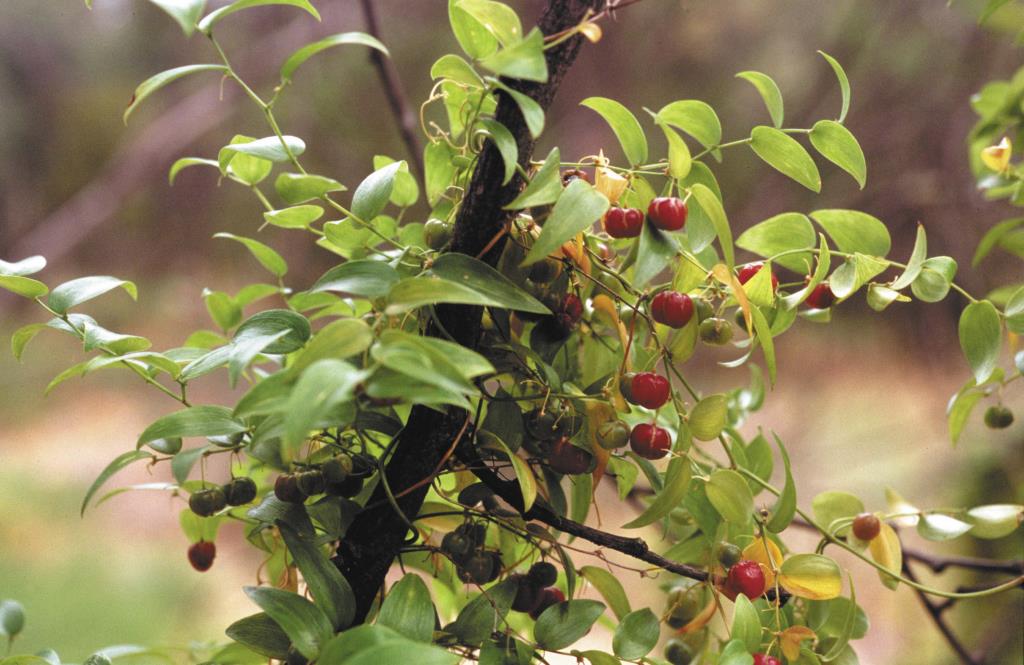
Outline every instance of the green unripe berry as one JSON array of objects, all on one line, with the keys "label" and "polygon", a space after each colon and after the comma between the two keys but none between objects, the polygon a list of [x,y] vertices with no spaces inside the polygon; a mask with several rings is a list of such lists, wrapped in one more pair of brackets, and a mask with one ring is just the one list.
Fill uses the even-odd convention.
[{"label": "green unripe berry", "polygon": [[672,665],[689,665],[693,657],[693,652],[687,644],[678,639],[670,639],[666,645],[664,651],[665,659]]},{"label": "green unripe berry", "polygon": [[987,408],[984,414],[984,421],[987,427],[994,429],[1004,429],[1010,426],[1014,421],[1014,413],[1008,408],[1001,405],[994,405]]},{"label": "green unripe berry", "polygon": [[697,316],[698,322],[701,322],[708,318],[713,317],[714,311],[710,303],[705,298],[693,298],[694,309]]},{"label": "green unripe berry", "polygon": [[626,446],[629,442],[631,430],[630,426],[622,420],[612,420],[601,424],[598,428],[596,435],[598,444],[603,448],[608,450],[617,449]]},{"label": "green unripe berry", "polygon": [[711,317],[701,322],[699,326],[699,334],[702,341],[707,344],[712,345],[721,346],[730,342],[733,336],[733,328],[729,321],[721,318]]},{"label": "green unripe berry", "polygon": [[729,569],[741,559],[742,555],[742,550],[735,544],[724,541],[719,543],[716,554],[718,560],[725,569]]},{"label": "green unripe berry", "polygon": [[451,224],[445,221],[434,218],[427,221],[424,227],[424,237],[428,247],[434,250],[440,250],[451,241],[453,233],[453,228]]}]

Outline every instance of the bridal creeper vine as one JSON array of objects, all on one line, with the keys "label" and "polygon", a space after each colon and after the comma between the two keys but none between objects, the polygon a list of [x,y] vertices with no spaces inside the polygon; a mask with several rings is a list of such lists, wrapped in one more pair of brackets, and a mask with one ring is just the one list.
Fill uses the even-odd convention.
[{"label": "bridal creeper vine", "polygon": [[[750,70],[737,75],[761,97],[769,121],[729,140],[713,107],[688,98],[640,114],[663,140],[650,141],[638,116],[614,99],[593,96],[580,103],[606,121],[618,143],[568,161],[557,147],[535,159],[532,144],[545,128],[545,108],[578,49],[601,38],[603,19],[633,2],[550,0],[541,28],[525,31],[513,8],[491,0],[448,0],[448,16],[463,55],[445,54],[430,67],[435,86],[418,113],[424,139],[422,181],[401,161],[380,154],[351,195],[341,182],[303,168],[304,141],[285,132],[275,112],[307,59],[340,45],[388,51],[373,35],[348,31],[308,44],[286,58],[274,89],[260,93],[240,77],[215,36],[236,12],[264,5],[287,5],[320,18],[309,0],[238,0],[207,13],[204,0],[150,0],[209,44],[214,61],[162,71],[140,84],[123,115],[126,123],[147,98],[183,76],[216,74],[241,88],[266,121],[235,136],[213,157],[183,157],[170,168],[171,185],[182,169],[197,167],[250,190],[263,211],[249,236],[215,233],[247,250],[269,276],[236,292],[203,291],[214,329],[191,332],[180,347],[157,352],[144,337],[110,331],[78,308],[117,288],[136,298],[135,283],[109,276],[82,277],[51,288],[32,276],[46,267],[41,255],[0,265],[0,287],[37,302],[49,318],[13,333],[17,358],[37,334],[52,329],[78,339],[91,357],[59,374],[46,389],[105,368],[123,368],[181,404],[138,435],[135,447],[113,460],[84,495],[83,513],[114,473],[136,462],[170,469],[164,490],[186,499],[180,526],[192,542],[187,558],[198,572],[215,566],[218,526],[229,520],[244,523],[249,543],[266,554],[255,586],[244,589],[260,611],[230,624],[227,644],[191,654],[209,663],[308,662],[527,663],[562,653],[598,665],[628,661],[743,665],[857,663],[853,644],[868,628],[850,578],[828,553],[840,548],[877,570],[882,584],[955,600],[1015,591],[1024,582],[1020,562],[989,562],[1012,576],[982,590],[955,592],[920,584],[905,565],[926,555],[903,549],[894,524],[912,524],[924,539],[1001,538],[1016,532],[1024,507],[1008,504],[937,510],[915,508],[890,489],[888,507],[871,511],[852,493],[828,490],[800,506],[786,446],[773,432],[740,430],[777,380],[775,340],[798,321],[829,322],[833,308],[862,292],[878,312],[897,302],[966,299],[958,334],[972,376],[949,404],[949,430],[955,443],[979,402],[992,399],[983,421],[996,429],[1014,422],[1001,397],[1024,371],[1024,352],[1005,364],[1024,328],[1024,288],[1016,283],[982,299],[956,284],[957,263],[948,256],[930,256],[923,224],[907,262],[892,261],[886,224],[866,212],[833,207],[775,215],[734,236],[715,171],[735,150],[748,150],[799,185],[820,193],[822,179],[808,146],[865,187],[867,161],[845,121],[852,93],[841,63],[820,53],[839,81],[839,115],[808,127],[786,127],[782,92],[767,74]],[[1011,136],[1020,139],[1024,74],[987,86],[974,104],[982,118],[971,137],[971,155],[980,182],[993,197],[1024,203],[1024,169],[1012,164]],[[269,244],[272,228],[307,235],[338,263],[310,286],[288,280],[288,263]],[[640,510],[626,525],[586,526],[597,486],[607,480]],[[709,394],[686,362],[698,354],[713,357],[728,373],[746,364],[750,376],[728,392]],[[192,403],[188,387],[226,369],[228,385],[249,388],[234,406]],[[621,580],[660,572],[664,608],[633,608]],[[1021,221],[1013,218],[991,230],[979,248],[975,265],[997,246],[1020,255]],[[814,529],[821,539],[814,552],[793,551],[786,542],[793,527]],[[13,640],[24,621],[16,602],[0,606],[3,630]],[[203,462],[217,453],[231,455],[231,478],[211,478]],[[612,633],[575,650],[598,620]],[[656,544],[631,536],[645,526],[661,532]],[[98,651],[96,663],[134,654]]]}]

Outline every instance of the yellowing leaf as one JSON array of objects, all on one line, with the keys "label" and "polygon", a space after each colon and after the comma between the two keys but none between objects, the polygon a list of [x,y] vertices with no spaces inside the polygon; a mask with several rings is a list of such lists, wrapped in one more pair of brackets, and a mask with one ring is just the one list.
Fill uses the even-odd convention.
[{"label": "yellowing leaf", "polygon": [[628,180],[622,176],[603,166],[598,166],[595,170],[595,189],[606,197],[612,205],[616,205],[620,198],[625,191],[628,184]]},{"label": "yellowing leaf", "polygon": [[994,171],[1001,173],[1007,170],[1012,152],[1012,145],[1008,137],[1003,137],[999,144],[982,149],[980,157],[985,166]]},{"label": "yellowing leaf", "polygon": [[591,42],[596,43],[602,38],[603,32],[600,26],[593,22],[588,21],[579,26],[579,32]]},{"label": "yellowing leaf", "polygon": [[815,600],[827,600],[840,596],[842,589],[842,576],[838,564],[830,558],[822,555],[806,553],[792,556],[783,563],[780,572],[779,581],[782,587],[795,596]]},{"label": "yellowing leaf", "polygon": [[[902,550],[900,542],[895,532],[886,522],[882,522],[880,533],[870,543],[869,550],[874,561],[895,575],[899,574],[902,568]],[[879,575],[882,582],[888,589],[895,589],[900,582],[896,577],[879,571]]]},{"label": "yellowing leaf", "polygon": [[797,661],[800,655],[801,642],[808,640],[815,640],[817,637],[813,630],[805,626],[791,626],[783,631],[779,636],[781,650],[787,661]]},{"label": "yellowing leaf", "polygon": [[762,569],[765,573],[765,579],[767,587],[774,587],[775,579],[774,571],[778,569],[783,563],[783,554],[777,545],[769,539],[758,538],[745,548],[742,553],[742,559],[754,561],[762,565]]},{"label": "yellowing leaf", "polygon": [[593,487],[596,492],[602,479],[610,457],[610,451],[598,444],[597,437],[597,432],[600,426],[607,421],[616,419],[617,415],[613,406],[605,400],[584,400],[587,419],[587,440],[594,455],[597,463],[593,473]]},{"label": "yellowing leaf", "polygon": [[751,311],[751,306],[743,286],[729,268],[724,264],[716,264],[712,269],[712,273],[716,279],[730,288],[737,300],[743,312],[747,327],[748,334],[753,336],[753,321]]}]

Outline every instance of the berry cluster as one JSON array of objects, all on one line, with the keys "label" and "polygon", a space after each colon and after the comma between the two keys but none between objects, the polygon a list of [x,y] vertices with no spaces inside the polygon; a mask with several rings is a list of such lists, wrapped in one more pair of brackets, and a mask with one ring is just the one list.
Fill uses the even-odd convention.
[{"label": "berry cluster", "polygon": [[483,522],[467,521],[443,537],[440,548],[456,565],[460,579],[465,582],[480,585],[486,584],[497,579],[502,569],[502,562],[499,552],[485,548],[487,524]]}]

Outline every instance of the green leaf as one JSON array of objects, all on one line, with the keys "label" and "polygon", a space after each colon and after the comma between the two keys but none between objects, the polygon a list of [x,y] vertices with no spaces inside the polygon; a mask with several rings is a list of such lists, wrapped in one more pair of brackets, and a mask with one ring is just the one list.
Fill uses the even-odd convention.
[{"label": "green leaf", "polygon": [[816,495],[812,501],[812,508],[815,519],[820,525],[829,530],[832,523],[840,519],[856,516],[866,510],[862,502],[857,496],[846,492],[831,490]]},{"label": "green leaf", "polygon": [[275,309],[259,312],[248,319],[236,330],[235,341],[251,336],[270,335],[285,331],[285,336],[263,350],[267,353],[278,354],[286,354],[301,348],[311,336],[310,322],[302,315],[292,311],[283,309]]},{"label": "green leaf", "polygon": [[997,366],[1002,344],[1002,334],[999,314],[996,308],[988,301],[973,302],[965,308],[959,319],[958,333],[961,347],[979,385],[987,381]]},{"label": "green leaf", "polygon": [[[665,474],[663,487],[659,489],[653,502],[637,517],[622,527],[627,529],[638,528],[654,523],[667,515],[678,506],[687,493],[692,473],[688,459],[684,456],[680,455],[672,457]],[[688,429],[681,427],[679,437],[684,440],[677,442],[676,448],[682,450],[688,449],[691,436]]]},{"label": "green leaf", "polygon": [[663,131],[668,145],[669,174],[674,178],[679,179],[685,178],[689,173],[692,168],[692,155],[684,139],[676,133],[676,131],[666,124],[658,122]]},{"label": "green leaf", "polygon": [[518,590],[518,580],[509,578],[487,589],[487,594],[481,594],[466,604],[449,630],[468,645],[479,645],[496,630],[510,610],[513,601]]},{"label": "green leaf", "polygon": [[728,414],[728,397],[724,394],[713,394],[702,399],[694,406],[688,417],[690,430],[694,438],[701,441],[708,441],[716,439],[721,433],[727,424]]},{"label": "green leaf", "polygon": [[851,175],[857,182],[861,190],[865,187],[866,180],[866,161],[862,150],[857,140],[851,132],[839,123],[829,120],[821,120],[815,124],[810,133],[809,138],[812,144],[819,153]]},{"label": "green leaf", "polygon": [[831,56],[824,52],[819,50],[818,52],[827,61],[834,71],[838,80],[840,87],[842,99],[842,103],[838,121],[840,123],[844,122],[846,116],[850,105],[851,92],[848,78],[840,63]]},{"label": "green leaf", "polygon": [[821,226],[841,251],[851,253],[857,252],[878,257],[886,257],[891,247],[891,242],[888,230],[883,222],[874,216],[859,211],[839,209],[825,209],[811,212],[810,217]]},{"label": "green leaf", "polygon": [[593,586],[604,599],[616,617],[621,621],[631,612],[631,608],[628,597],[620,581],[606,569],[595,566],[582,566],[578,573]]},{"label": "green leaf", "polygon": [[288,267],[286,262],[275,250],[259,241],[225,232],[214,234],[213,238],[222,238],[234,240],[244,245],[252,254],[263,267],[279,278],[283,277],[287,273]]},{"label": "green leaf", "polygon": [[981,398],[985,396],[984,392],[975,389],[975,382],[972,378],[965,386],[952,397],[947,407],[947,422],[951,440],[954,445],[958,442],[963,430],[967,423],[974,408]]},{"label": "green leaf", "polygon": [[245,140],[222,147],[218,154],[218,162],[222,171],[226,172],[236,156],[240,154],[246,155],[277,163],[290,161],[291,157],[300,155],[305,152],[306,145],[303,140],[294,136],[286,135],[281,138],[274,136],[251,140]]},{"label": "green leaf", "polygon": [[539,647],[546,650],[560,650],[570,646],[586,634],[604,611],[605,607],[601,602],[590,600],[570,600],[548,607],[538,618],[534,627],[534,635]]},{"label": "green leaf", "polygon": [[500,437],[489,431],[480,431],[478,435],[481,441],[485,441],[485,446],[499,450],[509,459],[518,482],[523,502],[523,511],[530,511],[537,497],[537,482],[533,471],[528,462],[516,455]]},{"label": "green leaf", "polygon": [[736,74],[736,78],[741,78],[751,83],[755,87],[762,98],[776,128],[781,128],[784,117],[784,106],[781,92],[774,80],[767,75],[756,71],[746,71]]},{"label": "green leaf", "polygon": [[529,182],[524,190],[511,202],[504,207],[505,210],[516,210],[553,203],[557,201],[563,190],[559,169],[560,161],[560,153],[557,147],[551,150],[540,168]]},{"label": "green leaf", "polygon": [[[273,162],[262,157],[234,150],[222,149],[219,151],[217,165],[223,173],[242,183],[251,187],[263,181],[269,174],[273,167]],[[257,139],[243,135],[234,135],[228,146],[236,146],[254,143]],[[272,137],[272,141],[277,141],[276,137]]]},{"label": "green leaf", "polygon": [[1011,332],[1018,334],[1024,334],[1024,286],[1014,291],[1005,305],[1003,314],[1004,314],[1007,329]]},{"label": "green leaf", "polygon": [[923,224],[918,224],[914,248],[906,267],[901,275],[895,280],[890,285],[893,290],[900,290],[911,285],[921,272],[925,260],[927,255],[927,239]]},{"label": "green leaf", "polygon": [[957,271],[957,262],[951,258],[944,256],[927,258],[922,264],[920,273],[910,285],[914,296],[925,302],[940,302],[948,293]]},{"label": "green leaf", "polygon": [[224,407],[211,405],[199,405],[164,416],[153,423],[139,436],[137,443],[140,446],[158,439],[217,436],[234,434],[246,431],[247,427],[232,417],[230,410]]},{"label": "green leaf", "polygon": [[494,53],[480,59],[480,65],[498,75],[508,78],[542,82],[546,82],[548,77],[547,63],[544,54],[544,43],[543,34],[535,27],[525,38]]},{"label": "green leaf", "polygon": [[[151,3],[161,8],[179,24],[187,37],[192,35],[196,27],[196,24],[204,9],[206,0],[150,0]],[[87,3],[91,5],[91,0]]]},{"label": "green leaf", "polygon": [[451,283],[459,284],[472,289],[490,302],[482,303],[515,310],[546,314],[550,312],[546,306],[489,265],[475,258],[460,253],[449,253],[438,257],[429,270],[433,275]]},{"label": "green leaf", "polygon": [[356,386],[368,376],[369,372],[357,369],[345,361],[327,358],[315,361],[304,370],[290,394],[285,411],[282,456],[289,460],[306,441],[309,431],[321,426],[342,424],[328,418],[339,405],[353,400]]},{"label": "green leaf", "polygon": [[[415,204],[419,197],[419,187],[415,178],[410,174],[407,162],[402,162],[395,176],[392,191],[389,198],[391,203],[401,208],[409,207]],[[384,155],[375,155],[373,159],[374,169],[379,169],[397,161]]]},{"label": "green leaf", "polygon": [[280,75],[283,84],[290,81],[296,69],[312,56],[332,47],[343,45],[363,45],[377,50],[390,58],[389,50],[376,38],[368,34],[360,32],[347,32],[336,34],[306,45],[292,53],[282,65]]},{"label": "green leaf", "polygon": [[800,143],[786,133],[772,127],[758,126],[751,131],[751,148],[765,162],[788,177],[817,193],[821,191],[821,177],[816,165],[810,155]]},{"label": "green leaf", "polygon": [[389,201],[397,172],[405,162],[394,162],[376,170],[362,181],[354,193],[352,203],[352,212],[355,217],[365,222],[369,222],[379,215]]},{"label": "green leaf", "polygon": [[782,491],[771,510],[771,515],[765,526],[770,531],[774,533],[780,533],[788,527],[795,516],[797,500],[795,483],[792,475],[789,455],[784,445],[777,435],[773,433],[773,437],[780,450],[784,465],[785,473],[785,483]]},{"label": "green leaf", "polygon": [[35,255],[22,260],[12,263],[0,260],[0,275],[5,276],[27,276],[42,271],[46,265],[46,261],[44,257],[39,255]]},{"label": "green leaf", "polygon": [[48,327],[46,323],[37,323],[24,326],[15,331],[12,336],[12,352],[16,359],[20,361],[26,346],[40,331]]},{"label": "green leaf", "polygon": [[750,520],[753,509],[753,496],[748,484],[740,474],[730,469],[720,469],[712,473],[706,484],[705,489],[708,499],[721,516],[726,520],[738,525],[746,524]]},{"label": "green leaf", "polygon": [[977,538],[988,539],[995,539],[1004,537],[1014,532],[1024,520],[1024,506],[1012,504],[993,504],[972,508],[967,511],[967,519],[973,523],[971,534]]},{"label": "green leaf", "polygon": [[480,76],[466,60],[456,54],[444,54],[431,67],[430,75],[432,79],[447,79],[465,86],[475,88],[484,88],[484,81]]},{"label": "green leaf", "polygon": [[36,298],[44,296],[48,293],[48,287],[42,282],[27,277],[8,275],[0,275],[0,288],[10,291],[18,295],[28,298]]},{"label": "green leaf", "polygon": [[93,276],[80,278],[66,282],[54,288],[48,298],[48,307],[58,314],[64,314],[70,308],[104,294],[118,287],[123,288],[133,299],[137,299],[137,289],[134,283],[129,281],[107,276]]},{"label": "green leaf", "polygon": [[753,665],[753,657],[748,652],[743,642],[738,639],[731,639],[725,646],[717,661],[717,665]]},{"label": "green leaf", "polygon": [[227,66],[216,64],[193,64],[170,69],[159,73],[147,79],[137,87],[128,105],[123,114],[123,122],[127,125],[128,118],[141,102],[153,93],[174,81],[187,75],[200,72],[216,71],[226,75],[228,71]]},{"label": "green leaf", "polygon": [[857,253],[850,257],[838,268],[833,273],[830,280],[830,287],[835,296],[840,299],[846,298],[858,290],[871,279],[885,270],[889,266],[888,262],[869,256]]},{"label": "green leaf", "polygon": [[515,174],[518,157],[518,147],[515,139],[509,130],[499,122],[489,119],[482,119],[480,123],[496,146],[501,154],[504,164],[504,174],[502,185],[507,184]]},{"label": "green leaf", "polygon": [[753,653],[758,651],[761,641],[762,627],[758,611],[744,593],[736,595],[731,634],[732,639],[742,642],[747,651]]},{"label": "green leaf", "polygon": [[494,86],[512,98],[516,103],[522,114],[531,136],[535,138],[539,137],[543,130],[545,122],[544,112],[541,106],[533,99],[527,95],[511,88],[495,79],[488,79]]},{"label": "green leaf", "polygon": [[713,225],[727,265],[731,270],[735,264],[732,232],[720,199],[712,190],[702,183],[692,185],[691,191],[693,196]]},{"label": "green leaf", "polygon": [[286,545],[301,573],[309,591],[318,607],[322,609],[336,630],[347,628],[353,621],[355,614],[355,599],[351,587],[339,570],[316,544],[302,535],[285,521],[279,519],[276,524]]},{"label": "green leaf", "polygon": [[204,291],[203,296],[207,310],[215,324],[226,332],[240,323],[243,314],[241,306],[227,294],[219,291]]},{"label": "green leaf", "polygon": [[9,643],[15,637],[22,632],[25,624],[25,614],[23,606],[17,601],[8,599],[0,602],[0,634],[9,638]]},{"label": "green leaf", "polygon": [[608,208],[608,200],[588,183],[581,179],[576,179],[571,181],[556,203],[542,229],[541,235],[530,249],[522,263],[523,266],[541,261],[567,241],[584,231],[600,218]]},{"label": "green leaf", "polygon": [[320,15],[308,0],[237,0],[230,4],[213,11],[202,19],[197,26],[202,33],[209,35],[214,25],[227,16],[241,10],[253,7],[269,5],[284,5],[293,6],[304,10],[320,22]]},{"label": "green leaf", "polygon": [[275,181],[275,188],[279,196],[290,205],[302,203],[309,200],[323,198],[330,192],[345,191],[345,186],[333,179],[318,175],[287,173],[281,173]]},{"label": "green leaf", "polygon": [[386,263],[379,260],[364,260],[348,261],[331,269],[318,279],[310,290],[314,292],[330,291],[371,298],[385,297],[400,278],[396,270]]},{"label": "green leaf", "polygon": [[457,0],[458,7],[467,13],[492,34],[502,44],[506,46],[522,39],[522,27],[520,19],[513,9],[503,3],[490,0]]},{"label": "green leaf", "polygon": [[621,658],[627,660],[637,660],[647,655],[657,643],[660,635],[660,627],[658,618],[648,607],[635,611],[622,618],[614,633],[612,645],[614,653]]},{"label": "green leaf", "polygon": [[780,253],[803,249],[813,249],[817,241],[817,236],[813,226],[807,216],[799,213],[782,213],[756,224],[745,231],[736,239],[736,245],[763,257],[770,258],[775,262],[795,272],[807,272],[812,262],[812,255],[808,251],[781,257],[775,257]]},{"label": "green leaf", "polygon": [[264,212],[263,216],[266,222],[277,227],[293,229],[307,228],[324,214],[324,209],[318,205],[305,204],[282,209]]},{"label": "green leaf", "polygon": [[976,249],[972,259],[972,267],[977,267],[984,258],[990,254],[993,249],[1001,244],[1003,238],[1022,225],[1024,225],[1024,217],[1005,220],[995,225],[984,234]]},{"label": "green leaf", "polygon": [[369,325],[360,319],[340,319],[330,323],[315,334],[306,346],[290,366],[290,372],[300,372],[318,360],[330,358],[344,359],[365,351],[373,341],[373,333]]},{"label": "green leaf", "polygon": [[646,162],[648,155],[648,146],[646,137],[640,124],[633,113],[620,103],[612,99],[601,97],[590,97],[583,100],[580,105],[591,109],[598,113],[606,122],[610,126],[623,149],[624,154],[631,165],[636,166]]},{"label": "green leaf", "polygon": [[265,613],[259,613],[239,620],[230,625],[226,630],[227,636],[257,653],[267,657],[283,660],[287,657],[291,641],[277,623]]},{"label": "green leaf", "polygon": [[185,168],[197,165],[204,165],[211,166],[215,168],[219,168],[218,162],[214,160],[194,157],[187,157],[176,160],[170,169],[168,175],[169,183],[172,187],[179,172]]},{"label": "green leaf", "polygon": [[830,558],[819,554],[802,553],[793,555],[784,560],[780,569],[779,582],[788,591],[797,597],[815,600],[826,600],[840,596],[842,588],[842,576],[838,564]]},{"label": "green leaf", "polygon": [[90,501],[95,494],[105,483],[110,477],[133,462],[144,459],[154,459],[153,455],[146,451],[134,450],[122,454],[118,456],[107,465],[99,474],[87,491],[82,503],[79,514],[83,515]]},{"label": "green leaf", "polygon": [[955,539],[966,533],[972,529],[973,524],[939,513],[924,513],[916,525],[919,535],[927,540],[939,542]]},{"label": "green leaf", "polygon": [[424,149],[425,186],[428,203],[432,206],[437,205],[449,187],[456,173],[456,168],[451,160],[454,154],[449,145],[445,141],[429,142]]},{"label": "green leaf", "polygon": [[294,593],[277,588],[246,586],[244,590],[251,600],[255,603],[275,621],[291,639],[293,647],[310,660],[316,659],[321,648],[333,635],[331,624],[324,612],[308,600]]},{"label": "green leaf", "polygon": [[652,224],[644,224],[642,228],[634,271],[633,283],[637,288],[642,287],[664,270],[679,252],[679,246],[672,234],[659,230]]},{"label": "green leaf", "polygon": [[459,0],[448,0],[449,18],[454,35],[462,48],[470,58],[477,60],[495,52],[498,47],[498,40],[490,30],[476,19],[473,15],[461,8]]},{"label": "green leaf", "polygon": [[660,121],[684,131],[702,144],[705,148],[712,149],[721,142],[722,130],[719,118],[711,106],[699,100],[683,100],[670,103],[658,111],[656,115]]},{"label": "green leaf", "polygon": [[393,629],[411,640],[429,643],[433,635],[435,616],[435,612],[429,590],[420,575],[409,573],[391,587],[387,594],[379,612],[376,623]]}]

